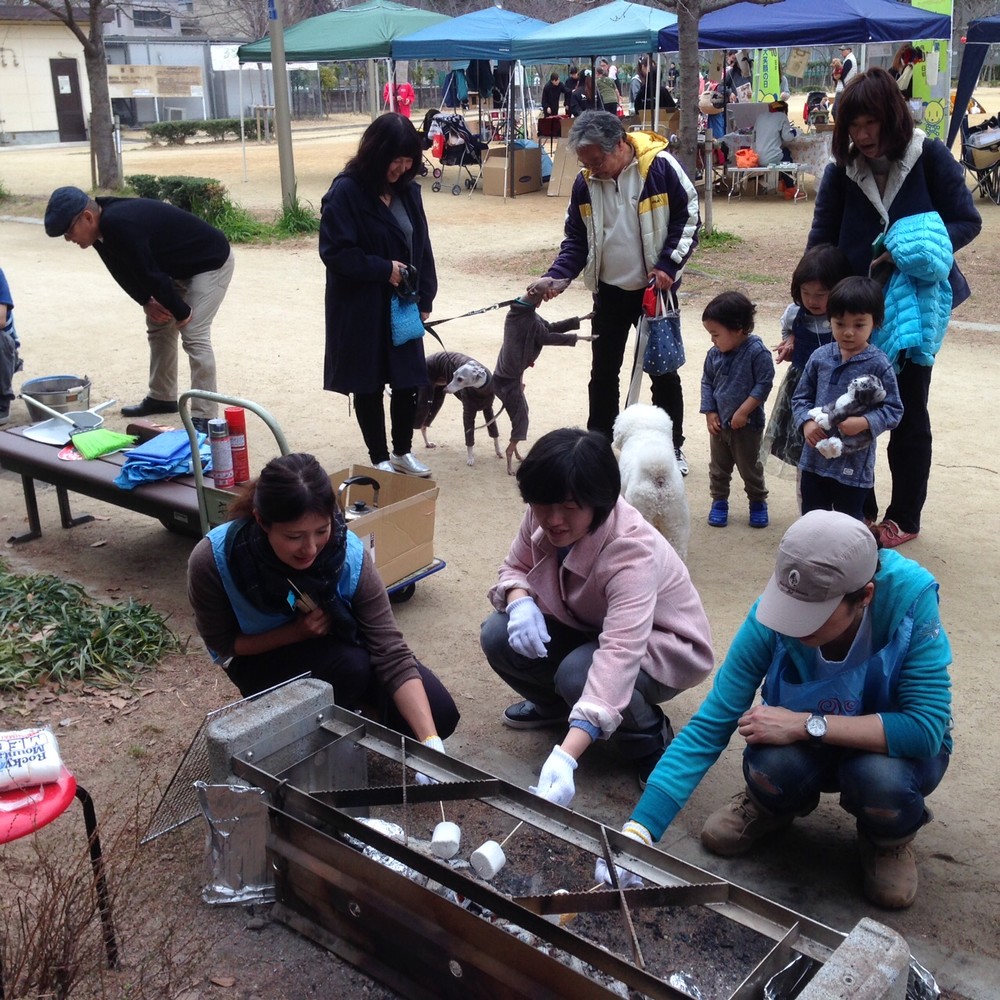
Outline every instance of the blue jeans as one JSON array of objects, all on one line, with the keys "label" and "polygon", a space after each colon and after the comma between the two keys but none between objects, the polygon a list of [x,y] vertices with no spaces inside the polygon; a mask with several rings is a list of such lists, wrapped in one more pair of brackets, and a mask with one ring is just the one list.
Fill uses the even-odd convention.
[{"label": "blue jeans", "polygon": [[[522,697],[532,702],[542,714],[565,718],[566,713],[582,696],[594,654],[598,648],[599,635],[577,631],[548,616],[544,618],[551,640],[547,646],[548,654],[545,658],[532,659],[521,656],[510,647],[507,632],[508,615],[504,612],[495,612],[481,627],[481,646],[493,670]],[[627,760],[637,759],[662,750],[665,746],[663,716],[659,703],[674,697],[677,691],[662,684],[640,670],[628,705],[622,713],[622,722],[611,738]]]},{"label": "blue jeans", "polygon": [[816,807],[821,792],[840,791],[840,806],[856,817],[858,831],[876,841],[887,842],[908,839],[930,819],[924,800],[938,785],[948,766],[950,755],[943,751],[932,758],[898,758],[836,747],[799,743],[785,746],[764,745],[748,746],[744,752],[743,769],[748,788],[759,803],[777,815],[804,815]]}]

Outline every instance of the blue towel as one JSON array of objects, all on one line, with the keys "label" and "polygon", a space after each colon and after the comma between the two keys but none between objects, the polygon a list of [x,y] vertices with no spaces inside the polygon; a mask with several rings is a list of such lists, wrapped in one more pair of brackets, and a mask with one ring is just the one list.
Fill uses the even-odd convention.
[{"label": "blue towel", "polygon": [[[192,473],[191,450],[187,430],[178,429],[161,433],[138,447],[129,450],[115,483],[119,488],[130,490],[141,484]],[[211,471],[211,451],[205,434],[198,432],[197,437],[200,461],[204,471]]]}]

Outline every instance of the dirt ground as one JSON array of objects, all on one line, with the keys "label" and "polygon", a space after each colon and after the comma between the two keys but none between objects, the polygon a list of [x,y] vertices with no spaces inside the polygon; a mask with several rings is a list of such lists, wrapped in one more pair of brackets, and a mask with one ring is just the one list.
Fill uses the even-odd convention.
[{"label": "dirt ground", "polygon": [[[902,913],[880,913],[862,900],[853,826],[832,795],[788,834],[744,860],[726,862],[702,852],[697,836],[705,817],[740,787],[740,741],[735,739],[667,832],[661,848],[846,932],[866,914],[897,929],[951,997],[994,1000],[1000,980],[1000,920],[996,852],[1000,829],[996,784],[998,690],[993,678],[1000,550],[990,539],[998,521],[996,452],[969,430],[986,422],[970,403],[999,398],[1000,368],[988,358],[1000,330],[995,294],[999,209],[983,201],[984,234],[959,258],[975,293],[958,311],[935,369],[931,408],[935,426],[934,465],[921,537],[903,550],[929,567],[941,584],[942,615],[954,647],[955,756],[932,802],[936,819],[917,838],[921,891],[913,908]],[[69,531],[60,530],[54,490],[40,489],[44,537],[2,552],[13,568],[73,578],[101,598],[138,597],[166,613],[188,650],[159,664],[133,692],[0,695],[0,727],[46,722],[57,728],[62,754],[90,790],[109,828],[140,822],[172,775],[205,713],[233,700],[236,693],[203,652],[186,599],[185,566],[192,544],[143,516],[75,497],[73,507],[100,517]],[[485,596],[523,510],[515,486],[480,430],[474,468],[466,465],[459,406],[447,403],[434,426],[435,451],[419,451],[440,485],[434,550],[448,568],[418,585],[414,599],[396,610],[411,647],[449,684],[464,715],[448,752],[527,787],[551,747],[552,733],[513,732],[499,723],[512,694],[491,674],[478,647],[478,626],[489,610]],[[725,288],[743,289],[758,305],[758,332],[772,344],[811,217],[814,186],[807,201],[791,203],[772,197],[715,203],[715,226],[742,239],[728,249],[699,251],[684,282],[682,298],[689,363],[683,370],[692,526],[689,566],[712,623],[717,661],[771,571],[777,540],[796,515],[794,476],[769,468],[771,528],[751,532],[738,500],[728,529],[707,527],[707,432],[697,409],[700,361],[710,344],[697,318],[708,299]],[[0,148],[0,182],[18,197],[0,207],[0,262],[14,292],[27,378],[67,372],[90,374],[93,401],[135,402],[144,395],[147,352],[139,308],[113,283],[95,254],[46,237],[37,222],[47,193],[60,184],[90,186],[87,148],[23,148]],[[199,820],[139,850],[136,889],[117,901],[126,970],[135,973],[156,951],[173,970],[170,987],[131,996],[271,998],[390,996],[380,987],[284,928],[238,909],[206,908],[198,898],[206,877],[202,824]],[[256,401],[274,414],[293,448],[312,452],[331,470],[366,458],[347,400],[321,391],[324,276],[313,238],[274,246],[238,247],[235,278],[214,327],[220,391]],[[512,297],[551,260],[560,238],[564,201],[541,192],[513,200],[430,192],[424,194],[441,284],[434,318],[450,317]],[[124,153],[126,173],[195,174],[221,179],[242,206],[268,213],[280,203],[276,145],[240,147],[232,142],[173,149],[128,142]],[[553,427],[585,423],[588,350],[548,348],[527,375],[532,440]],[[633,774],[607,747],[596,747],[580,766],[575,808],[618,829],[638,794]],[[297,131],[294,152],[299,198],[314,205],[357,142],[357,122]],[[446,345],[493,364],[502,336],[502,311],[440,326]],[[4,471],[0,475],[0,532],[4,538],[25,528],[19,478]],[[588,312],[588,296],[579,282],[545,309],[552,319]],[[264,425],[250,424],[251,466],[257,468],[276,452]],[[668,706],[675,728],[684,725],[708,689],[701,686]],[[125,429],[114,406],[105,425]],[[29,422],[19,400],[11,423]],[[24,858],[7,850],[5,865]]]}]

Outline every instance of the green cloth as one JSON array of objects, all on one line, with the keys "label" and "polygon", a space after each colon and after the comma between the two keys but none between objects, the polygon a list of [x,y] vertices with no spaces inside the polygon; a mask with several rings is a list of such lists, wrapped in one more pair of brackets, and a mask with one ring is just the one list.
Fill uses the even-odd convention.
[{"label": "green cloth", "polygon": [[138,437],[113,431],[105,428],[96,428],[75,434],[71,437],[71,441],[74,446],[86,459],[91,460],[118,451],[136,444]]}]

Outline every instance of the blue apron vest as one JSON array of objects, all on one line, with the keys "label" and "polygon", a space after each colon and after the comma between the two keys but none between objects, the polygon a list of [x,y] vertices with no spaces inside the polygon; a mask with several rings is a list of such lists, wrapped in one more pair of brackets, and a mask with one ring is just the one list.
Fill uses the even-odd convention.
[{"label": "blue apron vest", "polygon": [[[238,621],[241,632],[247,635],[260,634],[274,629],[291,621],[294,615],[295,594],[290,590],[288,596],[289,610],[287,614],[265,612],[253,605],[237,587],[232,575],[226,556],[226,542],[229,532],[237,530],[246,521],[232,521],[212,529],[208,534],[216,564],[228,599]],[[358,536],[348,530],[346,534],[346,555],[337,585],[337,594],[349,608],[357,588],[364,556],[364,546]],[[208,649],[214,661],[220,663],[225,659],[213,650]]]},{"label": "blue apron vest", "polygon": [[888,643],[862,663],[851,666],[820,680],[797,682],[787,679],[791,662],[782,636],[778,633],[773,657],[763,684],[762,695],[765,704],[795,711],[814,712],[831,715],[854,716],[894,710],[895,706],[895,692],[899,673],[909,648],[914,625],[916,600]]}]

